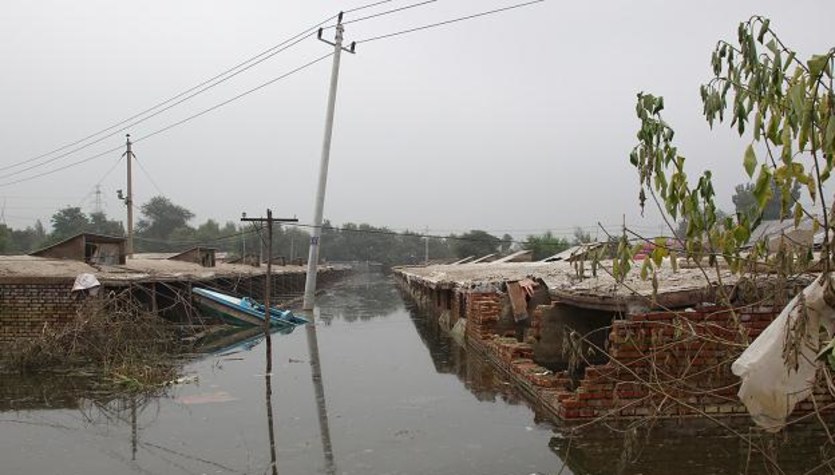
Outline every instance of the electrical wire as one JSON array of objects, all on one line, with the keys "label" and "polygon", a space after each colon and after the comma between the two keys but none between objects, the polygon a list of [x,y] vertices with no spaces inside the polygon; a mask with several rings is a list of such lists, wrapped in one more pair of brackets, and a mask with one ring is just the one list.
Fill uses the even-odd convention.
[{"label": "electrical wire", "polygon": [[157,184],[155,181],[145,168],[141,161],[137,159],[135,162],[143,173],[160,195],[166,195]]},{"label": "electrical wire", "polygon": [[114,163],[96,183],[79,201],[80,204],[83,204],[87,198],[91,196],[95,192],[97,187],[116,169],[121,162],[122,158],[124,158],[124,155],[121,155]]},{"label": "electrical wire", "polygon": [[[424,238],[477,242],[493,242],[493,240],[477,239],[451,235],[445,236],[419,233],[415,232],[401,232],[379,229],[361,229],[327,226],[322,226],[323,231],[328,230],[334,230],[342,232],[346,232],[363,234],[386,235],[392,235],[405,237]],[[295,227],[312,228],[317,227],[313,224],[299,223],[283,223],[283,225]],[[512,240],[508,241],[497,238],[496,242],[508,242],[522,244],[525,241]]]},{"label": "electrical wire", "polygon": [[210,239],[192,240],[165,240],[141,237],[142,236],[134,236],[134,240],[136,240],[150,243],[167,244],[172,244],[193,245],[218,242],[235,238],[239,238],[243,236],[247,236],[258,233],[262,230],[256,228],[245,231],[239,231]]},{"label": "electrical wire", "polygon": [[384,4],[390,3],[391,2],[395,0],[381,0],[383,1],[379,1],[368,4],[358,7],[343,11],[345,12],[343,13],[350,13],[370,8]]},{"label": "electrical wire", "polygon": [[[16,171],[0,175],[0,179],[6,178],[20,174],[33,169],[41,167],[66,157],[105,140],[164,113],[177,106],[217,86],[254,67],[272,57],[298,44],[313,34],[306,30],[305,35],[284,47],[279,49],[218,81],[208,85],[184,97],[178,96],[182,98],[146,116],[120,127],[113,131],[94,140],[51,158],[28,166]],[[15,167],[15,164],[0,168],[2,170]],[[19,161],[17,165],[22,164]],[[122,122],[119,125],[126,123]]]},{"label": "electrical wire", "polygon": [[[0,175],[0,179],[15,175],[47,164],[76,153],[169,110],[207,91],[260,64],[278,54],[291,48],[311,36],[319,27],[337,17],[334,15],[301,32],[222,72],[205,81],[140,112],[95,133],[40,155],[24,160],[0,167],[0,171],[11,169],[27,163],[34,162],[66,149],[72,149],[55,157],[11,174]],[[123,125],[125,126],[88,143],[84,143],[93,138],[106,133]]]},{"label": "electrical wire", "polygon": [[136,139],[134,143],[140,142],[157,135],[165,132],[171,129],[222,107],[230,103],[275,83],[316,64],[332,56],[334,52],[330,52],[322,56],[292,70],[233,97],[191,116],[162,128],[156,131]]},{"label": "electrical wire", "polygon": [[[333,51],[329,53],[302,65],[286,73],[281,75],[209,108],[136,139],[132,142],[135,144],[165,132],[215,110],[288,77],[316,64],[333,55]],[[0,183],[0,187],[3,187],[28,181],[62,171],[72,167],[80,165],[122,149],[123,145],[121,145],[78,161],[72,162],[66,165],[30,176],[6,182]]]},{"label": "electrical wire", "polygon": [[61,167],[36,174],[31,176],[18,179],[11,181],[0,183],[0,187],[4,187],[38,178],[44,176],[50,175],[64,170],[93,160],[112,153],[116,151],[121,150],[122,146],[120,145],[78,161],[65,165]]},{"label": "electrical wire", "polygon": [[365,43],[393,37],[437,27],[481,17],[520,8],[544,2],[546,0],[534,0],[527,2],[521,3],[497,9],[482,12],[462,17],[452,19],[436,23],[425,25],[396,32],[385,34],[356,41],[357,44]]},{"label": "electrical wire", "polygon": [[118,166],[121,162],[125,155],[121,155],[114,163],[108,171],[96,182],[96,186],[101,185],[101,184]]},{"label": "electrical wire", "polygon": [[[439,0],[426,0],[394,9],[389,10],[359,18],[342,22],[342,25],[347,25],[360,22],[371,19],[379,17],[385,16],[418,7],[437,2]],[[335,28],[336,25],[332,25],[324,28],[327,29]]]},{"label": "electrical wire", "polygon": [[[26,163],[36,161],[80,144],[92,138],[99,136],[133,120],[143,116],[210,84],[212,85],[201,90],[198,94],[226,81],[246,70],[270,58],[296,44],[297,42],[283,48],[282,47],[288,44],[317,31],[319,27],[338,17],[338,15],[333,15],[289,38],[239,63],[204,81],[123,120],[96,132],[42,154],[11,164],[0,166],[0,171],[4,171]],[[382,0],[357,7],[344,11],[348,13],[359,11],[391,2],[395,0]],[[98,142],[93,142],[69,153],[74,153]],[[113,132],[118,133],[124,129]]]}]

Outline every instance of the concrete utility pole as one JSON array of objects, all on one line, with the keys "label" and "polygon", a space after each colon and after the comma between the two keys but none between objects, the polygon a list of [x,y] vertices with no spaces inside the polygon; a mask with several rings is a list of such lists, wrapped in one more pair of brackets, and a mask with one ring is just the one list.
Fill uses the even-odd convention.
[{"label": "concrete utility pole", "polygon": [[342,47],[344,28],[342,24],[343,12],[339,13],[336,28],[335,39],[333,43],[322,38],[323,28],[318,29],[318,38],[334,47],[333,62],[328,101],[324,137],[320,165],[318,185],[314,213],[314,222],[313,233],[311,237],[303,305],[303,310],[309,310],[312,319],[314,305],[322,221],[331,143],[340,60],[343,49],[350,53],[355,53],[355,42],[352,42],[350,50]]},{"label": "concrete utility pole", "polygon": [[124,199],[127,209],[127,246],[126,253],[128,257],[133,258],[134,247],[133,238],[133,204],[132,181],[132,163],[131,159],[135,157],[132,151],[132,143],[130,140],[130,134],[126,134],[126,152],[122,155],[126,157],[127,167],[127,193]]},{"label": "concrete utility pole", "polygon": [[101,190],[101,186],[97,183],[95,192],[94,211],[96,213],[102,213],[103,210],[102,205]]},{"label": "concrete utility pole", "polygon": [[428,227],[426,227],[425,230],[424,234],[425,246],[425,255],[424,264],[428,266],[429,258],[429,242]]},{"label": "concrete utility pole", "polygon": [[273,218],[272,211],[267,209],[267,218],[247,218],[245,213],[242,215],[241,222],[251,222],[266,223],[267,227],[267,263],[264,288],[264,331],[267,343],[268,349],[271,347],[271,343],[269,329],[270,329],[271,287],[271,271],[273,256],[272,254],[273,222],[298,222],[297,218]]}]

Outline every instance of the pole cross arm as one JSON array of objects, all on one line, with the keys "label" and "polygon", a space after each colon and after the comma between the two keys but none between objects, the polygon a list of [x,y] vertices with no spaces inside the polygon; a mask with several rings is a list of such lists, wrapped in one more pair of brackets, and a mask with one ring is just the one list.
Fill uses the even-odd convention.
[{"label": "pole cross arm", "polygon": [[242,222],[266,222],[270,221],[275,222],[298,222],[298,218],[249,218],[243,217],[239,220]]},{"label": "pole cross arm", "polygon": [[[356,54],[356,41],[352,41],[349,47],[340,46],[341,50],[351,54]],[[336,43],[327,40],[321,37],[323,33],[323,28],[319,28],[317,37],[321,41],[329,45],[336,47]]]}]

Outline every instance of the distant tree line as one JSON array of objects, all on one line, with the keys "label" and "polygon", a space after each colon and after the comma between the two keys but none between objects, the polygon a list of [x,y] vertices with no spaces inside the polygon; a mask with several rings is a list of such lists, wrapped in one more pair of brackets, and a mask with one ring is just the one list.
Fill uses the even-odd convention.
[{"label": "distant tree line", "polygon": [[[413,231],[397,232],[385,227],[350,223],[338,227],[327,221],[323,225],[320,257],[326,261],[375,261],[387,266],[424,263],[427,250],[430,260],[455,259],[486,256],[490,254],[503,255],[521,249],[531,250],[535,261],[562,251],[573,245],[591,241],[591,236],[577,228],[572,239],[554,236],[550,231],[540,235],[530,235],[523,241],[516,241],[508,234],[499,237],[482,230],[472,230],[459,235],[425,236]],[[175,252],[198,246],[214,247],[233,256],[250,255],[265,255],[265,243],[257,226],[229,221],[222,224],[210,218],[197,226],[190,225],[195,216],[190,210],[174,203],[164,196],[155,196],[140,207],[140,217],[135,226],[134,242],[135,252]],[[29,227],[19,230],[0,224],[0,254],[25,254],[66,239],[82,232],[119,236],[125,236],[125,229],[121,221],[111,220],[104,212],[84,213],[80,207],[66,207],[55,212],[50,219],[51,229],[48,233],[40,221]],[[310,230],[301,225],[275,225],[273,235],[274,256],[290,261],[307,259]]]}]

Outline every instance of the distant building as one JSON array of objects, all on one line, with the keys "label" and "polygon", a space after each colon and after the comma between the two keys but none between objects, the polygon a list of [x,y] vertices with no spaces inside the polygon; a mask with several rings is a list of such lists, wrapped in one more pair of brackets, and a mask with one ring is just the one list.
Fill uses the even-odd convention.
[{"label": "distant building", "polygon": [[248,253],[243,256],[238,256],[234,258],[225,260],[225,262],[231,264],[241,264],[248,265],[256,267],[260,267],[260,255],[252,253]]},{"label": "distant building", "polygon": [[173,260],[196,263],[204,267],[215,267],[216,263],[216,255],[217,249],[215,248],[201,247],[195,247],[168,258],[169,260]]},{"label": "distant building", "polygon": [[91,233],[81,233],[63,241],[31,253],[32,256],[81,261],[87,263],[95,265],[111,265],[126,264],[126,241],[124,237],[100,235]]},{"label": "distant building", "polygon": [[813,219],[805,218],[795,227],[793,219],[775,220],[763,220],[756,229],[752,231],[751,236],[746,244],[747,247],[753,246],[757,241],[765,240],[768,252],[776,252],[782,244],[788,247],[809,249],[818,247],[823,243],[824,231],[821,225],[816,232]]}]

